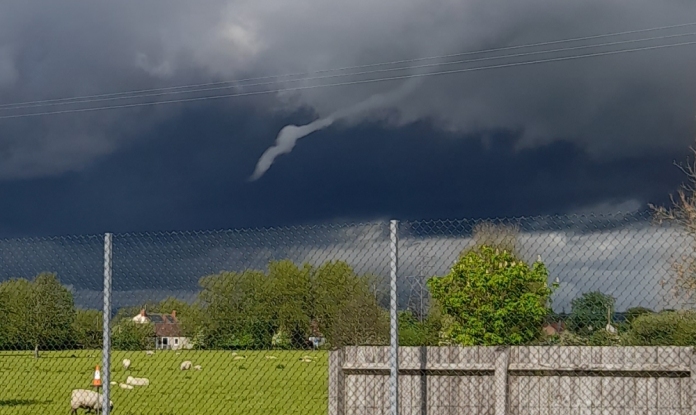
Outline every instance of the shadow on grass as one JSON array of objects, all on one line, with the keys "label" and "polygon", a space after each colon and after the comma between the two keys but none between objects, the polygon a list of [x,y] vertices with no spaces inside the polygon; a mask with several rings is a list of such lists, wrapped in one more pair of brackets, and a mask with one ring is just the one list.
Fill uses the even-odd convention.
[{"label": "shadow on grass", "polygon": [[[94,354],[90,355],[78,355],[74,354],[68,355],[56,355],[49,354],[45,355],[41,355],[39,359],[35,359],[37,361],[44,360],[67,359],[80,359],[101,358],[101,355]],[[34,360],[34,356],[33,353],[24,353],[0,352],[0,357],[30,358]]]},{"label": "shadow on grass", "polygon": [[44,405],[52,403],[53,401],[26,400],[18,399],[11,399],[9,400],[0,400],[0,407],[12,407],[23,406],[40,405]]}]

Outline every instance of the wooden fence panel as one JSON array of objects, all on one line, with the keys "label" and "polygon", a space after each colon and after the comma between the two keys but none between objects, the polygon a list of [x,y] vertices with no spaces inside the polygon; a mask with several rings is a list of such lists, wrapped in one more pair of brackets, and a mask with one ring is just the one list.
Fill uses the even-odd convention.
[{"label": "wooden fence panel", "polygon": [[[487,347],[400,347],[399,398],[401,415],[467,414],[490,415],[584,415],[627,414],[634,415],[696,415],[694,406],[696,390],[696,366],[692,347],[550,347]],[[389,415],[389,347],[349,347],[331,352],[329,360],[329,415]]]}]

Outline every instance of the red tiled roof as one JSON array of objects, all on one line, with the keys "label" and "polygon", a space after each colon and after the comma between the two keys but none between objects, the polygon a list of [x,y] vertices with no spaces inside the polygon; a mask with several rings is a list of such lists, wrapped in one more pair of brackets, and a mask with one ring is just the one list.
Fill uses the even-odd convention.
[{"label": "red tiled roof", "polygon": [[177,318],[169,314],[147,314],[147,316],[154,325],[155,333],[156,337],[183,337],[182,331],[179,323]]}]

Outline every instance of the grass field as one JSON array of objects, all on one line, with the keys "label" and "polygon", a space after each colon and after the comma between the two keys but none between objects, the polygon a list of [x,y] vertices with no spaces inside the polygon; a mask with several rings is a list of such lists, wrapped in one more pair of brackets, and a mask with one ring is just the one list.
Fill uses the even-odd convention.
[{"label": "grass field", "polygon": [[[328,377],[328,353],[319,351],[237,351],[180,351],[160,351],[149,357],[143,352],[114,352],[112,356],[112,380],[124,384],[128,376],[149,378],[150,386],[125,390],[116,385],[112,387],[113,414],[120,415],[261,414],[299,414],[308,415],[327,413]],[[35,360],[31,353],[0,352],[0,414],[69,414],[71,390],[79,388],[89,389],[96,365],[100,365],[102,354],[98,351],[68,351],[64,352],[44,352],[39,360]],[[187,360],[202,367],[202,371],[180,371],[180,363]],[[130,371],[125,371],[120,362],[126,358],[132,361]],[[311,362],[302,361],[304,356],[311,356]]]}]

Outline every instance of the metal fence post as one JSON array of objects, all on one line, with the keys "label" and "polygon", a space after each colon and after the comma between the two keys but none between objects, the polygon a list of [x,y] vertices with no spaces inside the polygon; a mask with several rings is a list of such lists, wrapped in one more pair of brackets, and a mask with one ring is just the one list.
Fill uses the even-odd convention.
[{"label": "metal fence post", "polygon": [[106,232],[104,240],[104,278],[103,309],[103,345],[102,368],[103,390],[102,413],[105,415],[110,415],[110,359],[111,355],[110,346],[110,328],[111,306],[112,274],[112,239],[113,235]]},{"label": "metal fence post", "polygon": [[398,221],[393,219],[390,223],[390,263],[391,267],[390,284],[390,415],[398,415],[399,392],[398,387],[398,370],[399,366],[398,357],[398,324],[397,301],[397,286],[398,264]]}]

